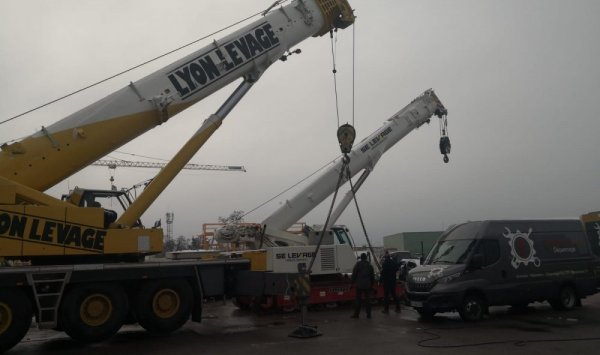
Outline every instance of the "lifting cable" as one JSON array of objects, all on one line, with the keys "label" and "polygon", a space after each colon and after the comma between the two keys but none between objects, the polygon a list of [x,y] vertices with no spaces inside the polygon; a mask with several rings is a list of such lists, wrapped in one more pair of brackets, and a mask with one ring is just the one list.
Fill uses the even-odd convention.
[{"label": "lifting cable", "polygon": [[[350,170],[349,166],[350,158],[347,154],[349,151],[344,153],[343,164],[340,173],[340,177],[334,195],[327,221],[323,229],[324,232],[326,229],[339,187],[341,181],[344,174],[345,173],[349,182],[358,215],[369,249],[377,267],[381,272],[381,267],[375,255],[374,250],[366,229],[358,203],[356,196],[356,192],[352,183]],[[355,69],[356,27],[356,20],[353,25],[352,52],[352,127],[354,130],[355,120],[355,96],[356,88],[355,81],[356,73]],[[337,31],[335,41],[334,40],[333,31],[330,31],[333,65],[333,72],[335,96],[338,130],[340,127],[339,106],[337,85],[336,53],[334,42],[337,44]],[[321,236],[319,243],[310,264],[308,270],[310,270],[320,246],[322,238]]]},{"label": "lifting cable", "polygon": [[327,162],[326,164],[322,166],[312,173],[291,186],[273,197],[257,206],[251,210],[243,214],[242,217],[244,217],[249,214],[257,210],[270,202],[284,194],[292,189],[310,178],[325,168],[330,164],[333,162]]},{"label": "lifting cable", "polygon": [[[349,165],[350,161],[349,152],[350,154],[355,135],[355,131],[354,127],[355,119],[355,29],[353,26],[352,72],[352,125],[346,124],[342,126],[339,125],[339,107],[336,76],[337,72],[336,67],[336,53],[334,44],[333,31],[330,31],[333,65],[333,71],[336,108],[338,127],[338,138],[343,155],[342,160],[342,165],[336,187],[325,223],[323,226],[318,243],[305,273],[309,275],[323,240],[323,238],[329,227],[329,223],[331,215],[339,189],[344,179],[344,174],[349,182],[352,195],[363,231],[369,248],[379,272],[381,272],[381,266],[375,255],[374,250],[366,229],[358,203],[356,196],[356,192],[351,177],[352,177]],[[337,36],[335,42],[337,44]]]},{"label": "lifting cable", "polygon": [[330,33],[331,44],[332,60],[333,69],[332,69],[334,85],[335,102],[336,106],[337,124],[338,129],[340,125],[339,105],[337,86],[337,79],[336,58],[337,36],[337,30],[335,31],[336,35],[334,41],[334,30],[331,30]]},{"label": "lifting cable", "polygon": [[320,233],[320,237],[307,269],[306,274],[310,275],[313,265],[325,235],[327,232],[329,226],[328,226],[335,202],[340,185],[341,186],[344,174],[347,170],[349,174],[349,169],[347,169],[350,160],[346,153],[342,159],[342,163],[343,163],[336,186],[336,188],[332,200],[325,223]]},{"label": "lifting cable", "polygon": [[356,26],[356,19],[353,24],[353,32],[352,53],[352,124],[356,129],[355,124],[355,76],[356,78],[355,71],[355,59],[356,55],[355,54],[356,42],[355,37],[356,39],[356,30],[355,32]]},{"label": "lifting cable", "polygon": [[[0,125],[50,105],[91,88],[117,77],[136,69],[162,58],[199,42],[249,20],[252,18],[265,13],[271,9],[266,11],[263,10],[247,17],[234,23],[202,37],[165,53],[134,66],[94,83],[43,104],[26,111],[22,113],[1,121],[0,120]],[[277,3],[282,3],[289,0],[284,0]]]},{"label": "lifting cable", "polygon": [[328,229],[330,219],[338,192],[344,178],[344,174],[349,182],[359,219],[372,256],[380,273],[381,271],[381,266],[376,257],[365,226],[356,196],[354,186],[352,182],[350,169],[349,168],[350,158],[345,152],[342,161],[342,165],[336,187],[328,213],[325,223],[323,226],[320,237],[313,255],[306,271],[309,275],[323,240],[324,236]]},{"label": "lifting cable", "polygon": [[380,273],[383,270],[374,252],[374,250],[366,229],[362,216],[358,203],[355,190],[350,177],[350,173],[349,166],[346,167],[349,182],[355,204],[360,222],[370,251],[372,256]]}]

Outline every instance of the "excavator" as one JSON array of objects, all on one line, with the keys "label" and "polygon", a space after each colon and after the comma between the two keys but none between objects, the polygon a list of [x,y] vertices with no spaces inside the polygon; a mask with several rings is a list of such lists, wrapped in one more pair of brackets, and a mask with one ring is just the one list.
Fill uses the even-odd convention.
[{"label": "excavator", "polygon": [[[3,262],[0,268],[0,352],[7,350],[19,342],[28,330],[34,315],[39,327],[63,330],[74,339],[84,342],[101,341],[113,335],[126,322],[137,322],[150,332],[167,333],[179,328],[191,315],[193,321],[200,321],[203,298],[223,296],[232,291],[228,285],[229,272],[250,267],[245,260],[205,262],[146,262],[143,257],[162,252],[164,234],[160,228],[145,227],[139,218],[209,138],[233,109],[273,63],[288,58],[295,45],[312,36],[318,37],[353,24],[355,18],[348,0],[294,0],[285,5],[278,1],[253,22],[174,62],[21,140],[3,144],[0,151],[0,258]],[[62,200],[49,195],[44,191],[128,142],[238,79],[242,81],[216,112],[209,117],[134,201],[124,201],[124,211],[120,214],[99,205],[98,200],[116,192],[76,188]]]}]

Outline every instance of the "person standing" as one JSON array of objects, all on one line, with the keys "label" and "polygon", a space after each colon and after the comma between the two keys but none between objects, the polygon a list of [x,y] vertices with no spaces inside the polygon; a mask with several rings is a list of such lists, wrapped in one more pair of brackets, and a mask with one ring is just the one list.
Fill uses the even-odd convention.
[{"label": "person standing", "polygon": [[380,281],[383,285],[384,291],[384,308],[381,313],[389,314],[389,303],[391,297],[396,305],[395,312],[398,313],[401,311],[400,306],[400,301],[396,294],[397,279],[396,279],[399,268],[397,263],[392,259],[387,250],[386,250],[383,258],[381,274]]},{"label": "person standing", "polygon": [[367,260],[367,255],[363,252],[360,256],[360,260],[354,266],[351,278],[353,284],[356,288],[356,303],[354,312],[351,318],[358,318],[363,304],[365,305],[366,314],[369,319],[371,318],[371,304],[369,299],[372,291],[375,280],[374,275],[374,270],[371,264]]}]

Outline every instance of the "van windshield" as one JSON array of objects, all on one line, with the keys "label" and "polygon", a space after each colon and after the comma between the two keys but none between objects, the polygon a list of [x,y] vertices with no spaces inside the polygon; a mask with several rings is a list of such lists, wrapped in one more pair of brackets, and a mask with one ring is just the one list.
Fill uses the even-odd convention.
[{"label": "van windshield", "polygon": [[436,264],[464,264],[468,257],[476,242],[476,239],[464,239],[460,240],[457,239],[453,240],[446,240],[438,242],[434,247],[427,261],[427,264],[435,265]]}]

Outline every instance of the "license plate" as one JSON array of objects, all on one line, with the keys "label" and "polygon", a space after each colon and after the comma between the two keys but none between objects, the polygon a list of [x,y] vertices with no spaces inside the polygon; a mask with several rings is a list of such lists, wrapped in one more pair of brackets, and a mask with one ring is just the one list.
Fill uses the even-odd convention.
[{"label": "license plate", "polygon": [[410,301],[410,303],[411,307],[415,307],[418,308],[423,307],[423,302],[417,301]]}]

